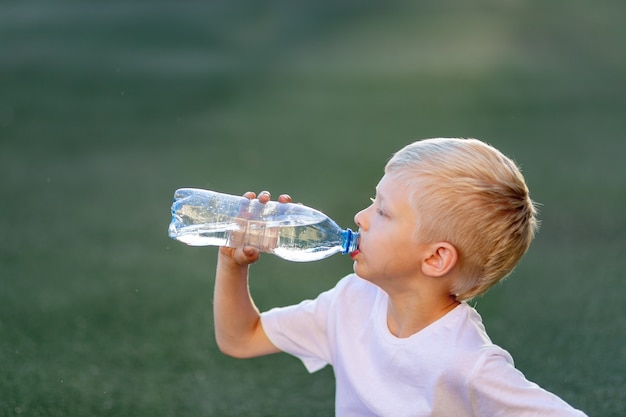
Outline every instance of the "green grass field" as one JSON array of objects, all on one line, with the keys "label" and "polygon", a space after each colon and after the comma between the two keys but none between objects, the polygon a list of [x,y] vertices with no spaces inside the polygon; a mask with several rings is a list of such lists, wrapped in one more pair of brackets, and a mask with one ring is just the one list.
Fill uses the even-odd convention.
[{"label": "green grass field", "polygon": [[[626,175],[624,135],[626,128],[626,7],[622,1],[480,1],[471,6],[462,1],[385,2],[383,7],[348,1],[284,2],[221,1],[211,2],[33,2],[0,2],[0,416],[325,416],[334,414],[334,381],[330,368],[310,376],[296,359],[280,355],[241,362],[218,353],[212,332],[212,288],[217,248],[190,248],[166,237],[174,189],[188,185],[241,195],[247,190],[291,193],[294,199],[322,210],[344,227],[353,226],[353,213],[366,206],[390,154],[412,140],[437,136],[478,137],[495,145],[522,165],[534,199],[541,203],[542,228],[533,246],[513,275],[476,302],[493,340],[511,353],[526,376],[594,416],[626,416],[626,313],[622,302],[626,289]],[[351,260],[339,255],[316,263],[294,264],[267,255],[252,269],[252,291],[261,310],[315,296],[351,270]]]}]

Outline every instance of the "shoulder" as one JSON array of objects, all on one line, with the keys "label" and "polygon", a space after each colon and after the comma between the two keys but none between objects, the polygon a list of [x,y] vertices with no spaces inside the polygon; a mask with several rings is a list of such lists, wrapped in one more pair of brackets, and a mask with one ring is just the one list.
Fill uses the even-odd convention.
[{"label": "shoulder", "polygon": [[462,303],[444,318],[446,327],[455,332],[454,347],[458,350],[477,355],[493,350],[498,351],[502,349],[493,344],[487,333],[480,314],[472,307],[466,303]]},{"label": "shoulder", "polygon": [[463,303],[443,318],[442,326],[448,336],[447,347],[442,347],[447,356],[448,369],[458,377],[460,383],[467,384],[474,378],[475,374],[482,372],[482,368],[488,363],[500,365],[512,366],[513,360],[507,351],[492,342],[485,329],[481,317],[477,311],[466,303]]}]

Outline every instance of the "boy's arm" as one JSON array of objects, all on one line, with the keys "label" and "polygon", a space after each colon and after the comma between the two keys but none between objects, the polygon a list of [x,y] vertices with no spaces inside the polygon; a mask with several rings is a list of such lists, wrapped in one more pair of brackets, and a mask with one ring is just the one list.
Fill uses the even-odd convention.
[{"label": "boy's arm", "polygon": [[220,248],[219,252],[214,293],[214,323],[216,340],[219,348],[224,353],[233,357],[246,358],[275,353],[279,351],[268,339],[261,325],[259,312],[250,296],[248,284],[248,275],[249,263],[258,259],[259,253],[253,248],[238,249],[230,248]]},{"label": "boy's arm", "polygon": [[[261,324],[260,314],[252,299],[249,291],[248,280],[249,265],[257,261],[260,253],[253,247],[237,248],[220,247],[219,251],[214,292],[214,323],[216,340],[219,348],[225,354],[239,358],[247,358],[275,353],[280,351],[268,338]],[[269,193],[264,192],[259,195],[259,200],[264,203],[270,200]],[[291,198],[282,194],[278,201],[283,202],[289,202]],[[245,197],[254,198],[254,193],[246,193]]]}]

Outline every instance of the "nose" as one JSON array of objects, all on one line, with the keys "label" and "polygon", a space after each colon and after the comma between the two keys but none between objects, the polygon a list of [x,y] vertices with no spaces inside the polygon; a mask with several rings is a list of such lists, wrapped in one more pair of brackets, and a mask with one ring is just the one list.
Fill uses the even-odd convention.
[{"label": "nose", "polygon": [[357,213],[354,217],[354,221],[357,226],[359,226],[360,229],[364,229],[366,227],[365,223],[366,219],[366,214],[367,208],[365,208]]}]

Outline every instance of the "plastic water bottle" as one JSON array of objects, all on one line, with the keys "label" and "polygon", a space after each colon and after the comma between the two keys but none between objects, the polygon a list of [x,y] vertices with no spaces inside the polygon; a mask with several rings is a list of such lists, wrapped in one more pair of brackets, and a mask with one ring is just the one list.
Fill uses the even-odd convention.
[{"label": "plastic water bottle", "polygon": [[259,200],[219,193],[213,191],[190,188],[182,188],[175,192],[173,205],[171,209],[172,217],[168,232],[170,237],[192,246],[205,246],[209,245],[234,247],[253,246],[264,252],[271,253],[290,261],[304,262],[319,260],[340,252],[347,255],[357,249],[359,233],[348,229],[341,229],[335,222],[319,211],[299,204],[272,201],[262,204]]}]

